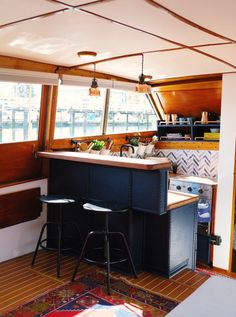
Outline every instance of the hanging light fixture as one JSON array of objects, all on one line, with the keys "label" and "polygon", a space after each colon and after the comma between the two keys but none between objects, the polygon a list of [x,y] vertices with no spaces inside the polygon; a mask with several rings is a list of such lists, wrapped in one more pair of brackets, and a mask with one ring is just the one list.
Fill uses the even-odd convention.
[{"label": "hanging light fixture", "polygon": [[89,95],[92,96],[100,96],[100,90],[99,90],[97,81],[95,77],[96,65],[94,62],[94,78],[93,78],[91,86],[89,90]]},{"label": "hanging light fixture", "polygon": [[150,89],[150,86],[145,83],[146,76],[143,74],[144,60],[144,54],[142,54],[142,64],[141,73],[139,77],[139,82],[136,86],[136,87],[135,91],[141,93],[148,93]]}]

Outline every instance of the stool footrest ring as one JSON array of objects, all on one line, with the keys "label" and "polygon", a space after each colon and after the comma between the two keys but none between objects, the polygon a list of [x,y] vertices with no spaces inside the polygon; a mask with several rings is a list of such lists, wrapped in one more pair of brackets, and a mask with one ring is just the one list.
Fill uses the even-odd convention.
[{"label": "stool footrest ring", "polygon": [[[107,265],[107,260],[104,252],[104,248],[102,247],[96,247],[98,248],[93,248],[86,251],[88,252],[86,252],[88,255],[84,257],[84,260],[90,263],[103,265]],[[110,265],[121,263],[127,261],[127,258],[121,256],[123,253],[124,252],[120,249],[116,248],[112,248],[110,249],[111,255]],[[115,256],[114,257],[113,252],[115,252]]]},{"label": "stool footrest ring", "polygon": [[[48,239],[43,239],[39,244],[42,249],[52,251],[58,251],[58,247],[52,247],[44,246],[43,243],[47,242]],[[61,248],[62,253],[64,251],[68,251],[73,249],[71,248]],[[53,238],[50,238],[51,241]]]}]

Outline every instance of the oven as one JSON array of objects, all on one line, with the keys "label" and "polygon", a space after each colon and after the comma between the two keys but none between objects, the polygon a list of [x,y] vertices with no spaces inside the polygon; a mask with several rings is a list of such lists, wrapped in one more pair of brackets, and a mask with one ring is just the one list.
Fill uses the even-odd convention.
[{"label": "oven", "polygon": [[214,209],[213,211],[216,187],[217,183],[211,179],[195,176],[173,175],[175,176],[170,176],[169,183],[169,189],[174,191],[187,193],[192,194],[199,195],[198,207],[197,210],[198,218],[197,241],[197,261],[210,265],[212,264],[212,244],[215,244],[215,236],[213,235]]}]

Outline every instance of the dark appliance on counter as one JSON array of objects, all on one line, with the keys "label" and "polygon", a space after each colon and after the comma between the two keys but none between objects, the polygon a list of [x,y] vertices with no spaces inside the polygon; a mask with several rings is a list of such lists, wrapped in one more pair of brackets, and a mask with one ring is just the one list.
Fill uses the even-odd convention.
[{"label": "dark appliance on counter", "polygon": [[202,177],[194,176],[174,175],[170,176],[169,183],[169,190],[186,193],[192,194],[199,195],[198,208],[198,218],[197,241],[197,261],[210,265],[212,264],[212,244],[219,244],[219,239],[213,234],[214,211],[216,192],[217,183],[211,179]]}]

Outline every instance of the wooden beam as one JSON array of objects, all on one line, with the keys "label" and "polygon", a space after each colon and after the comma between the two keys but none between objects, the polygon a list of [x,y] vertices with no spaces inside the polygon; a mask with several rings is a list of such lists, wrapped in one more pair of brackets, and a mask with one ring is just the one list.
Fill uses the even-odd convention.
[{"label": "wooden beam", "polygon": [[157,80],[149,81],[149,84],[153,87],[157,87],[179,85],[195,83],[210,82],[214,82],[221,81],[222,79],[222,74],[220,74],[216,73],[218,74],[213,74],[209,75],[209,74],[193,76],[189,76],[176,78],[169,78]]},{"label": "wooden beam", "polygon": [[[69,67],[64,67],[60,66],[62,67],[58,67],[56,72],[60,74],[75,75],[85,77],[89,77],[93,78],[94,76],[94,71],[92,70],[79,69],[79,68],[74,69]],[[133,83],[137,83],[138,82],[127,78],[126,78],[110,74],[98,72],[96,70],[95,74],[96,78],[98,78],[110,80],[120,81]]]},{"label": "wooden beam", "polygon": [[23,70],[36,71],[47,72],[51,73],[55,73],[57,66],[51,64],[39,62],[34,61],[20,58],[0,55],[0,67],[3,68],[7,68]]}]

